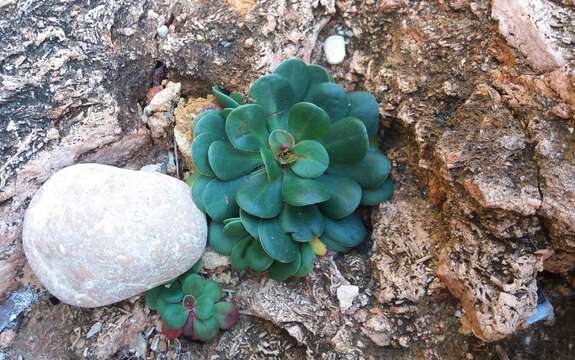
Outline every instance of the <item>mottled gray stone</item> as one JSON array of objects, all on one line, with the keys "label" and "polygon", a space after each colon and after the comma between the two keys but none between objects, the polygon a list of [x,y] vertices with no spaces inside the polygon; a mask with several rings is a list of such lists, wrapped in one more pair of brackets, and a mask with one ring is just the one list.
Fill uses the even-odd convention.
[{"label": "mottled gray stone", "polygon": [[206,244],[207,228],[205,216],[197,208],[191,198],[188,186],[183,182],[163,174],[128,170],[97,164],[80,164],[68,167],[54,174],[35,195],[25,215],[23,234],[24,251],[32,270],[49,291],[65,303],[83,307],[103,306],[128,298],[176,277],[191,267],[200,257]]}]

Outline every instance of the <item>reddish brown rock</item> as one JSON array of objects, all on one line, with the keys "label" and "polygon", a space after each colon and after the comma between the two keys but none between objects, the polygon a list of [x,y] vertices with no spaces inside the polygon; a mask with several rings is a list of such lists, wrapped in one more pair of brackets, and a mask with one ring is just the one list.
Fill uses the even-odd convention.
[{"label": "reddish brown rock", "polygon": [[173,130],[176,143],[184,159],[189,170],[193,170],[194,166],[191,155],[191,149],[193,138],[193,131],[192,126],[194,118],[201,112],[208,109],[213,108],[220,109],[219,105],[217,104],[213,95],[209,95],[205,98],[200,97],[196,98],[189,98],[186,103],[184,102],[179,102],[174,112],[175,122],[175,126]]},{"label": "reddish brown rock", "polygon": [[562,49],[558,44],[561,35],[550,25],[554,22],[552,17],[559,12],[559,8],[550,1],[542,0],[527,0],[523,1],[509,0],[492,0],[492,17],[499,22],[499,31],[511,45],[519,49],[537,71],[546,73],[566,64]]},{"label": "reddish brown rock", "polygon": [[528,246],[519,246],[515,252],[509,252],[506,243],[495,241],[478,227],[469,225],[452,219],[449,224],[451,240],[449,244],[440,254],[437,273],[453,294],[459,298],[463,306],[464,314],[461,320],[463,325],[484,341],[493,341],[500,340],[526,325],[527,318],[534,312],[537,301],[537,293],[536,274],[543,269],[543,257],[532,253]]}]

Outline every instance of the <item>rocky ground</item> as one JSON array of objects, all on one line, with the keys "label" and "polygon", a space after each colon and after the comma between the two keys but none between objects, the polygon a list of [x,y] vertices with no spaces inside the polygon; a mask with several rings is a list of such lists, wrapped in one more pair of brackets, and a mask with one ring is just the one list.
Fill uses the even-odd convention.
[{"label": "rocky ground", "polygon": [[[0,0],[0,294],[5,300],[12,291],[30,285],[38,300],[0,333],[0,350],[6,359],[127,359],[258,358],[547,359],[569,359],[575,342],[573,301],[575,242],[575,8],[572,0],[458,0],[286,1],[216,0],[211,2],[114,0],[98,2],[57,0],[44,2]],[[233,273],[225,260],[208,251],[202,271],[223,283],[229,297],[241,307],[240,323],[211,344],[168,341],[158,332],[158,319],[144,308],[141,296],[98,309],[80,309],[59,303],[44,290],[28,269],[21,247],[22,218],[34,191],[55,171],[77,162],[96,162],[134,169],[159,162],[168,174],[183,178],[190,165],[185,156],[190,137],[187,125],[196,111],[211,101],[207,97],[211,84],[245,92],[251,81],[292,55],[327,66],[347,89],[367,89],[379,99],[384,149],[393,162],[393,176],[398,187],[393,200],[374,209],[362,209],[362,216],[373,231],[371,241],[350,254],[319,260],[309,278],[279,284],[253,273]],[[337,32],[347,40],[347,59],[340,65],[328,66],[322,51],[323,39]],[[555,320],[527,327],[527,320],[545,293],[555,308]]]}]

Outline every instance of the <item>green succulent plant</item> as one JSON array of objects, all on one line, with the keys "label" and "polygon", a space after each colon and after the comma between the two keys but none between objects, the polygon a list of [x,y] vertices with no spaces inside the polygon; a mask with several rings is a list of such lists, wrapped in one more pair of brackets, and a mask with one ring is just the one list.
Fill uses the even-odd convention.
[{"label": "green succulent plant", "polygon": [[210,341],[215,337],[220,329],[225,330],[230,328],[237,322],[239,315],[238,311],[232,303],[220,301],[223,293],[219,284],[212,280],[206,280],[201,276],[197,274],[197,265],[189,271],[175,280],[169,283],[150,290],[146,293],[146,304],[149,309],[158,311],[163,323],[162,331],[170,340],[183,335],[195,340]]},{"label": "green succulent plant", "polygon": [[250,268],[255,271],[267,271],[271,279],[284,280],[292,276],[305,276],[312,270],[314,254],[322,254],[325,247],[333,251],[347,251],[361,243],[367,234],[361,220],[354,212],[360,204],[374,205],[389,199],[393,193],[393,183],[389,176],[391,162],[378,148],[379,113],[377,101],[371,94],[361,91],[348,93],[338,85],[324,68],[318,65],[308,65],[298,59],[290,59],[280,64],[273,74],[260,77],[251,87],[247,99],[238,93],[227,94],[216,86],[212,91],[225,110],[208,110],[197,116],[193,126],[192,158],[196,169],[192,177],[192,196],[198,207],[212,218],[209,228],[209,243],[219,253],[230,256],[232,266],[239,270]]}]

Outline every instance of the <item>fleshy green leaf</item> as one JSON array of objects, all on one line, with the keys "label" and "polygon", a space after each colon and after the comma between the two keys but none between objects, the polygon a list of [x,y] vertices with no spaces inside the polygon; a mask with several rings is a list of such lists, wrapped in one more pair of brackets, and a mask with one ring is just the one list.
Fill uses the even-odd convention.
[{"label": "fleshy green leaf", "polygon": [[182,289],[184,294],[193,296],[196,299],[200,297],[204,289],[205,281],[203,277],[197,274],[189,274],[182,279]]},{"label": "fleshy green leaf", "polygon": [[278,129],[285,130],[287,129],[288,119],[288,115],[289,115],[288,111],[282,111],[284,112],[273,113],[268,122],[268,127],[270,131],[272,131]]},{"label": "fleshy green leaf", "polygon": [[179,329],[185,325],[188,317],[188,312],[181,303],[175,303],[173,304],[169,303],[159,307],[158,311],[161,317],[167,326],[172,329]]},{"label": "fleshy green leaf", "polygon": [[216,281],[209,279],[210,280],[206,280],[204,287],[202,291],[202,296],[205,296],[209,298],[214,303],[218,301],[222,298],[223,294],[223,292],[221,286]]},{"label": "fleshy green leaf", "polygon": [[209,163],[212,170],[216,177],[223,181],[232,180],[249,173],[261,163],[261,159],[260,154],[243,151],[236,149],[228,143],[221,140],[219,140],[212,143],[209,148],[208,155]]},{"label": "fleshy green leaf", "polygon": [[194,124],[193,132],[194,138],[206,133],[211,133],[220,138],[225,138],[225,121],[223,117],[215,110],[208,110],[198,116]]},{"label": "fleshy green leaf", "polygon": [[229,115],[234,109],[235,108],[224,108],[220,113],[221,116],[225,119],[227,119]]},{"label": "fleshy green leaf", "polygon": [[267,113],[270,114],[286,111],[297,101],[293,90],[289,81],[276,74],[262,76],[257,80],[256,80],[250,89],[250,97],[252,101],[262,106]]},{"label": "fleshy green leaf", "polygon": [[208,155],[208,151],[211,144],[216,141],[221,140],[221,137],[213,133],[204,133],[194,138],[192,145],[192,160],[196,168],[196,171],[200,172],[203,175],[213,177],[214,175],[209,163]]},{"label": "fleshy green leaf", "polygon": [[157,303],[160,293],[160,287],[156,287],[147,291],[145,297],[145,303],[147,307],[151,310],[156,310],[157,308]]},{"label": "fleshy green leaf", "polygon": [[327,251],[326,245],[317,237],[314,237],[310,243],[311,246],[315,255],[323,256],[326,255]]},{"label": "fleshy green leaf", "polygon": [[194,177],[192,185],[192,199],[200,211],[205,212],[205,209],[203,201],[203,192],[205,188],[212,179],[209,177],[203,176],[198,172],[194,172],[193,178]]},{"label": "fleshy green leaf", "polygon": [[311,88],[313,85],[321,83],[327,83],[334,82],[333,78],[325,68],[319,65],[315,64],[310,64],[306,66],[308,67],[308,72],[310,76],[310,83],[309,87]]},{"label": "fleshy green leaf", "polygon": [[160,287],[159,293],[158,295],[161,299],[167,303],[176,303],[180,302],[183,297],[183,294],[180,282],[178,281],[173,281],[169,287],[164,286]]},{"label": "fleshy green leaf", "polygon": [[319,140],[327,133],[330,125],[330,121],[328,113],[314,104],[307,102],[301,102],[294,105],[290,110],[288,114],[288,130],[294,137],[297,141],[306,140]]},{"label": "fleshy green leaf", "polygon": [[297,160],[291,165],[291,170],[298,175],[305,178],[315,178],[321,176],[329,166],[329,156],[325,148],[318,142],[311,140],[304,140],[297,144],[292,151],[292,154],[296,156]]},{"label": "fleshy green leaf", "polygon": [[225,131],[229,140],[234,147],[240,150],[254,152],[259,152],[260,147],[266,144],[269,133],[266,122],[267,116],[263,108],[257,104],[247,104],[238,107],[231,112],[227,118],[225,125]]},{"label": "fleshy green leaf", "polygon": [[258,272],[262,272],[269,268],[273,262],[273,258],[269,257],[262,247],[259,241],[252,241],[246,252],[246,260],[249,267],[253,270]]},{"label": "fleshy green leaf", "polygon": [[299,249],[296,243],[284,232],[277,219],[260,219],[258,229],[260,242],[265,252],[273,259],[283,263],[293,262],[299,253]]},{"label": "fleshy green leaf", "polygon": [[239,238],[229,235],[224,232],[224,226],[220,223],[213,221],[209,224],[208,233],[208,240],[210,245],[214,250],[220,254],[228,256],[231,254],[232,249],[235,245],[239,239]]},{"label": "fleshy green leaf", "polygon": [[231,222],[235,221],[239,219],[239,217],[234,217],[230,218],[224,219],[223,224],[224,226]]},{"label": "fleshy green leaf", "polygon": [[310,78],[307,66],[301,59],[290,59],[281,63],[274,72],[276,74],[287,80],[290,84],[293,90],[296,101],[302,99],[305,95],[309,86]]},{"label": "fleshy green leaf", "polygon": [[332,122],[335,122],[347,116],[349,110],[350,102],[348,95],[342,87],[334,83],[329,83],[325,82],[317,84],[311,86],[306,96],[305,101],[313,103],[327,112]]},{"label": "fleshy green leaf", "polygon": [[202,320],[198,318],[195,318],[193,324],[193,338],[199,340],[207,342],[213,339],[217,334],[219,330],[219,321],[213,316],[205,320]]},{"label": "fleshy green leaf", "polygon": [[252,215],[263,218],[272,218],[276,216],[280,213],[282,207],[281,190],[282,179],[278,178],[272,182],[268,181],[266,173],[263,169],[251,174],[246,181],[242,185],[237,192],[236,200],[241,209]]},{"label": "fleshy green leaf", "polygon": [[377,101],[373,95],[364,91],[357,91],[349,93],[349,97],[351,105],[348,116],[357,118],[364,122],[369,137],[376,136],[379,128],[379,107]]},{"label": "fleshy green leaf", "polygon": [[294,260],[288,263],[274,262],[271,267],[267,271],[269,277],[277,281],[285,281],[290,277],[296,274],[300,268],[301,264],[301,254],[298,247]]},{"label": "fleshy green leaf", "polygon": [[357,214],[354,213],[349,216],[340,220],[333,220],[325,217],[325,228],[324,233],[320,238],[322,242],[324,242],[327,247],[335,251],[345,251],[358,245],[363,241],[366,235],[366,230],[361,220]]},{"label": "fleshy green leaf", "polygon": [[220,302],[215,304],[214,309],[214,315],[218,321],[219,325],[222,330],[226,330],[229,329],[235,325],[239,318],[239,312],[237,308],[231,303],[227,302]]},{"label": "fleshy green leaf", "polygon": [[245,180],[246,177],[242,177],[234,180],[225,182],[217,179],[214,179],[205,187],[203,195],[203,201],[206,212],[215,222],[222,222],[224,219],[237,216],[239,208],[235,200],[236,194],[241,185]]},{"label": "fleshy green leaf", "polygon": [[210,297],[202,294],[199,298],[197,298],[194,310],[196,317],[201,320],[207,320],[210,316],[211,318],[214,305],[213,301]]},{"label": "fleshy green leaf", "polygon": [[353,118],[346,118],[330,126],[328,134],[323,138],[322,142],[329,154],[330,160],[332,162],[352,163],[357,162],[364,158],[367,153],[369,145],[367,133],[364,125],[359,119]]},{"label": "fleshy green leaf", "polygon": [[285,204],[279,218],[281,226],[286,233],[290,234],[295,241],[302,242],[307,242],[312,240],[314,236],[318,236],[322,234],[324,230],[324,224],[323,217],[318,209],[315,205],[297,207]]},{"label": "fleshy green leaf", "polygon": [[245,230],[240,218],[239,217],[237,218],[231,218],[235,220],[233,220],[228,222],[224,225],[224,233],[228,236],[236,238],[242,238],[250,234]]},{"label": "fleshy green leaf", "polygon": [[254,239],[248,236],[244,238],[237,242],[233,249],[231,254],[230,259],[231,264],[234,269],[239,271],[244,269],[248,266],[246,258],[246,253],[249,246]]},{"label": "fleshy green leaf", "polygon": [[256,239],[259,239],[258,228],[259,219],[256,217],[251,215],[240,209],[240,218],[244,227],[249,234]]},{"label": "fleshy green leaf", "polygon": [[391,167],[391,163],[385,155],[379,151],[375,152],[369,151],[363,159],[356,163],[344,164],[346,163],[331,163],[327,173],[337,175],[348,177],[356,181],[365,189],[378,189],[388,177]]},{"label": "fleshy green leaf", "polygon": [[219,87],[215,86],[212,87],[212,92],[215,97],[222,107],[227,108],[234,108],[240,105],[238,102],[231,97],[224,93]]},{"label": "fleshy green leaf", "polygon": [[195,173],[190,176],[188,176],[185,180],[186,184],[191,188],[195,179],[194,176],[194,174],[198,174],[196,177],[198,177],[199,176],[199,173]]},{"label": "fleshy green leaf", "polygon": [[268,180],[271,182],[281,176],[282,170],[280,166],[276,160],[274,155],[270,149],[266,148],[261,148],[260,151],[262,160],[264,164]]},{"label": "fleshy green leaf", "polygon": [[302,277],[306,276],[313,270],[314,252],[311,243],[300,243],[301,262],[299,270],[292,276]]},{"label": "fleshy green leaf", "polygon": [[394,184],[391,178],[389,176],[384,182],[379,189],[375,190],[364,190],[361,202],[362,205],[373,206],[383,202],[387,201],[392,198],[394,191]]},{"label": "fleshy green leaf", "polygon": [[308,179],[303,179],[287,171],[284,176],[282,188],[282,194],[285,201],[287,203],[294,206],[305,206],[323,202],[330,198],[330,192],[322,183],[316,180]]},{"label": "fleshy green leaf", "polygon": [[336,252],[347,252],[351,249],[346,247],[345,247],[336,241],[333,240],[329,237],[324,234],[320,239],[321,243],[330,250]]},{"label": "fleshy green leaf", "polygon": [[276,129],[270,133],[268,140],[272,152],[276,155],[280,154],[286,150],[291,150],[295,145],[295,140],[293,136],[288,132],[280,129]]},{"label": "fleshy green leaf", "polygon": [[240,105],[244,103],[244,98],[243,94],[237,91],[232,91],[229,96],[239,104],[241,104]]},{"label": "fleshy green leaf", "polygon": [[196,171],[192,177],[194,177],[192,185],[192,199],[196,205],[203,213],[207,210],[204,206],[204,200],[203,198],[204,190],[208,184],[212,181],[212,178],[205,176],[201,175],[199,171]]},{"label": "fleshy green leaf", "polygon": [[362,190],[360,185],[352,179],[343,176],[325,175],[317,179],[321,182],[329,189],[331,195],[330,199],[318,205],[324,215],[333,219],[340,219],[349,215],[355,211],[359,205],[362,198]]}]

